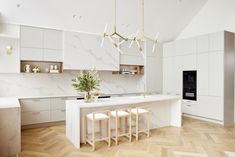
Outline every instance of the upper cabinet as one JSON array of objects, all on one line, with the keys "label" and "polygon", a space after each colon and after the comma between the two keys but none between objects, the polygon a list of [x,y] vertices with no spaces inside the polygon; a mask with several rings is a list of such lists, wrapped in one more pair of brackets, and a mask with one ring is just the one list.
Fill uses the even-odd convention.
[{"label": "upper cabinet", "polygon": [[224,49],[224,41],[225,43],[224,38],[224,31],[220,31],[220,32],[209,34],[209,51],[223,51]]},{"label": "upper cabinet", "polygon": [[63,59],[63,32],[61,31],[51,29],[47,29],[34,27],[25,26],[21,26],[20,33],[20,38],[21,56],[21,60],[45,61],[56,61],[61,62]]},{"label": "upper cabinet", "polygon": [[116,71],[119,70],[119,53],[108,40],[105,40],[103,47],[100,46],[101,40],[101,36],[94,35],[90,34],[86,34],[74,32],[64,32],[64,69],[67,70],[87,70],[91,69],[102,70]]}]

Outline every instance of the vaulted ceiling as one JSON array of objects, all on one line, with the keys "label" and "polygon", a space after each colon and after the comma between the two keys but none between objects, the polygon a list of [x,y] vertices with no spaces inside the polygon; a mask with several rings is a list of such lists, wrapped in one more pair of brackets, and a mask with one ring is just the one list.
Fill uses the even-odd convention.
[{"label": "vaulted ceiling", "polygon": [[[115,20],[114,15],[114,0],[1,0],[0,3],[1,22],[37,26],[67,30],[91,32],[92,33],[102,33],[106,22],[109,26],[108,32],[112,32]],[[167,41],[175,39],[199,11],[208,0],[145,0],[145,33],[154,37],[156,32],[160,32],[159,39],[161,41]],[[117,0],[117,27],[118,31],[129,36],[134,33],[139,29],[142,30],[142,0]]]}]

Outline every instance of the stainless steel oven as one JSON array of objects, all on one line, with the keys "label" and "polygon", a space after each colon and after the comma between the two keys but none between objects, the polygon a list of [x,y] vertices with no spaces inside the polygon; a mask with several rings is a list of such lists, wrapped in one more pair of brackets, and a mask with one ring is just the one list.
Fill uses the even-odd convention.
[{"label": "stainless steel oven", "polygon": [[197,98],[197,71],[183,71],[183,99],[191,100],[195,100],[196,102]]}]

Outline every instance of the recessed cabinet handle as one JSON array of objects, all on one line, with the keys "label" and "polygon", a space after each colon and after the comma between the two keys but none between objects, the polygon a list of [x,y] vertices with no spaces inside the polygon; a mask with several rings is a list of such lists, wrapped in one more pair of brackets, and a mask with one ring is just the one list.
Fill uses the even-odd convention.
[{"label": "recessed cabinet handle", "polygon": [[40,99],[32,99],[32,101],[40,101]]},{"label": "recessed cabinet handle", "polygon": [[187,104],[186,106],[190,107],[192,106]]},{"label": "recessed cabinet handle", "polygon": [[62,110],[61,111],[61,112],[65,112],[65,109],[64,109]]},{"label": "recessed cabinet handle", "polygon": [[41,113],[40,112],[32,112],[33,115],[37,115]]}]

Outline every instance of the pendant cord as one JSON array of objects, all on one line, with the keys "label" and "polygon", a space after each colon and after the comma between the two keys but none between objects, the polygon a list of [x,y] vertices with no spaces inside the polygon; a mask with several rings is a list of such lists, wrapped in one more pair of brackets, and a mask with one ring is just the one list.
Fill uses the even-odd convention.
[{"label": "pendant cord", "polygon": [[114,12],[115,10],[114,15],[114,31],[116,34],[116,18],[117,20],[116,14],[116,10],[117,4],[116,0],[114,0]]},{"label": "pendant cord", "polygon": [[143,34],[141,35],[144,35],[144,0],[142,0],[142,32]]}]

